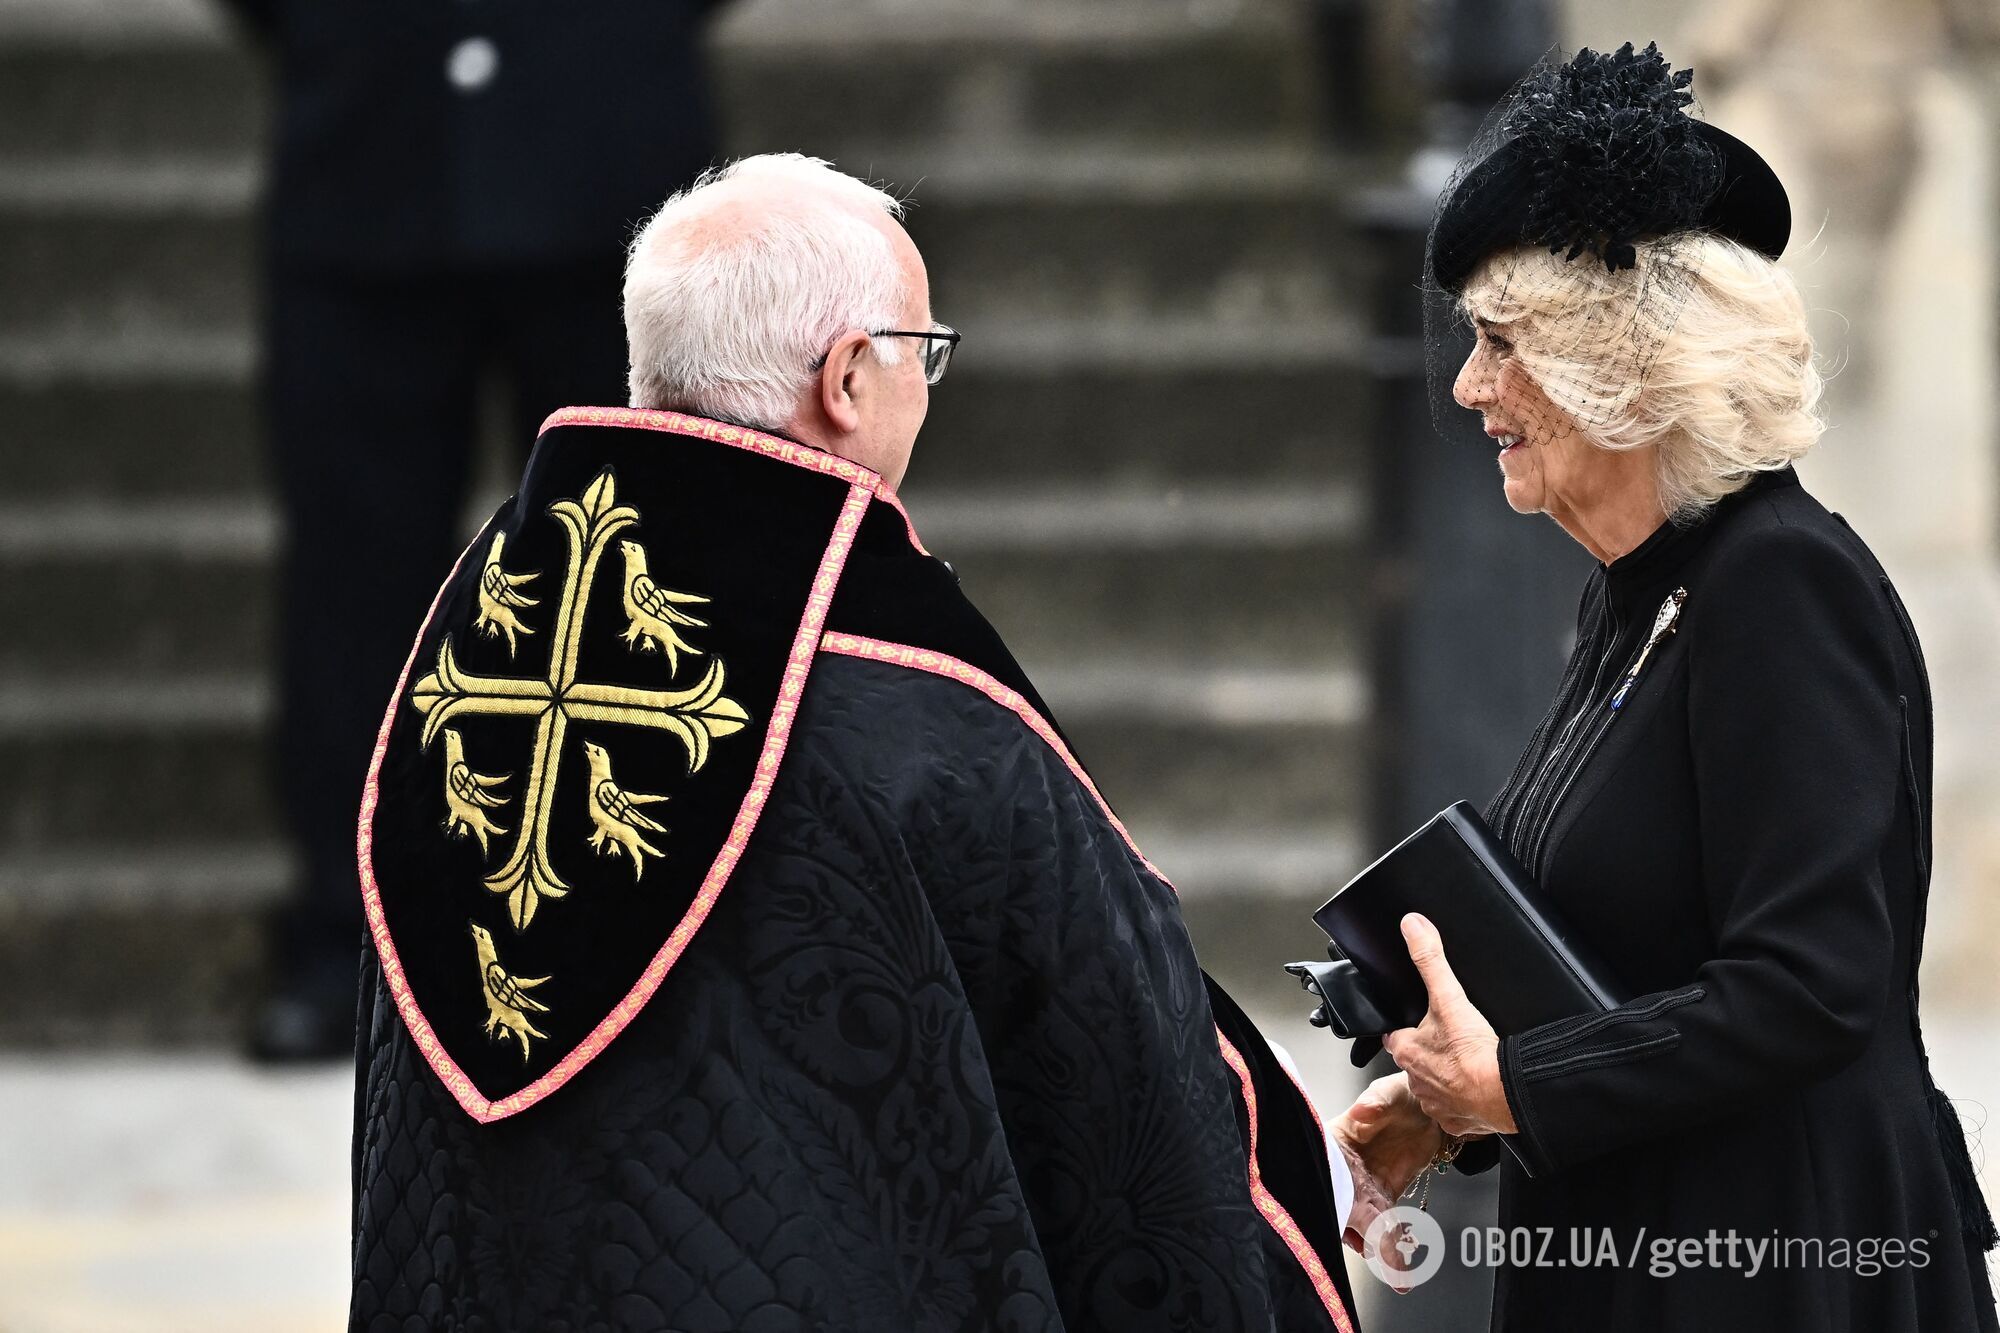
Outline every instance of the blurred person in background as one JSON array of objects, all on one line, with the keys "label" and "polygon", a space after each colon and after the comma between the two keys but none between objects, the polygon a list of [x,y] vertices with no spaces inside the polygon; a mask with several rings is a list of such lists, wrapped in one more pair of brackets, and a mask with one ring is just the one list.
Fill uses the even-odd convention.
[{"label": "blurred person in background", "polygon": [[550,419],[520,483],[440,590],[390,697],[360,818],[361,877],[371,931],[357,1072],[352,1330],[396,1329],[1339,1330],[1355,1329],[1339,1246],[1341,1169],[1304,1094],[1241,1012],[1198,968],[1173,890],[1131,844],[999,637],[920,542],[896,492],[959,335],[932,320],[927,272],[892,196],[809,158],[749,158],[668,201],[634,242],[624,291],[632,408],[572,407]]},{"label": "blurred person in background", "polygon": [[276,773],[302,869],[295,896],[272,921],[268,997],[252,1023],[251,1053],[265,1060],[336,1058],[352,1049],[356,952],[362,940],[353,868],[353,818],[386,675],[394,671],[410,624],[458,548],[482,383],[497,372],[507,387],[511,439],[527,442],[547,413],[567,403],[617,401],[626,361],[616,310],[625,238],[658,198],[662,182],[689,181],[717,152],[701,53],[702,24],[722,0],[598,0],[577,7],[526,0],[226,0],[273,57],[278,110],[267,208],[264,403],[286,538],[277,592],[280,629]]},{"label": "blurred person in background", "polygon": [[1447,952],[1480,947],[1407,917],[1403,932],[1432,998],[1424,1023],[1384,1039],[1401,1072],[1369,1090],[1373,1117],[1476,1138],[1460,1166],[1490,1165],[1505,1134],[1519,1156],[1501,1160],[1500,1226],[1566,1238],[1608,1236],[1616,1258],[1497,1269],[1494,1330],[1886,1330],[1965,1333],[1999,1328],[1984,1258],[1997,1239],[1954,1108],[1932,1079],[1919,1019],[1918,978],[1929,894],[1932,733],[1929,684],[1916,634],[1890,581],[1862,539],[1803,490],[1792,467],[1821,437],[1820,382],[1799,288],[1776,263],[1792,231],[1788,197],[1771,168],[1743,142],[1687,115],[1690,75],[1630,46],[1539,70],[1515,90],[1446,192],[1431,234],[1427,280],[1473,324],[1478,341],[1452,387],[1458,406],[1481,413],[1512,509],[1549,515],[1600,562],[1581,600],[1578,642],[1555,703],[1487,817],[1556,906],[1636,998],[1605,1012],[1498,1036],[1456,983]]}]

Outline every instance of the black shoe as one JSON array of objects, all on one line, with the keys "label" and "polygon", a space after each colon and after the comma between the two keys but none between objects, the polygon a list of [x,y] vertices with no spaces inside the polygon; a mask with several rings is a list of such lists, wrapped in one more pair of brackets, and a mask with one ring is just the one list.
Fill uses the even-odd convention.
[{"label": "black shoe", "polygon": [[278,1065],[351,1060],[355,1049],[355,1004],[352,996],[280,992],[267,997],[254,1015],[245,1051],[251,1060],[259,1064]]}]

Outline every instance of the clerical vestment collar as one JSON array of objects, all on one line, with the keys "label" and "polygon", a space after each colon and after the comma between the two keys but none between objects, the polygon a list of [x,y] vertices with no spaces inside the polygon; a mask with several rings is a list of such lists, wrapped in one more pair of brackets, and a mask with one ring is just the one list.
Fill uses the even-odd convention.
[{"label": "clerical vestment collar", "polygon": [[387,706],[364,792],[357,845],[367,922],[400,1014],[438,1075],[468,1112],[484,1122],[515,1114],[551,1093],[606,1048],[664,983],[727,888],[779,771],[792,723],[851,554],[863,539],[880,562],[932,567],[894,494],[875,473],[831,454],[756,431],[672,413],[572,407],[548,419],[518,493],[489,520],[440,589]]}]

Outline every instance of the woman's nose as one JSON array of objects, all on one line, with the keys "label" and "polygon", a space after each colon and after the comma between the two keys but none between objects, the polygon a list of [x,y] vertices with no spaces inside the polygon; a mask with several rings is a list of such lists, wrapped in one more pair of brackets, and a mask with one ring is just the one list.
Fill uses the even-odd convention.
[{"label": "woman's nose", "polygon": [[1453,386],[1453,398],[1462,408],[1475,409],[1494,400],[1493,378],[1481,346],[1476,345],[1460,370]]}]

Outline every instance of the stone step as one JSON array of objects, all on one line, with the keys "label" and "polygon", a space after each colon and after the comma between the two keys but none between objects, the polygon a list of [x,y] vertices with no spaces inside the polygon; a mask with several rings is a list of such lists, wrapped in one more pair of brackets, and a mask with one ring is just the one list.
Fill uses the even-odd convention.
[{"label": "stone step", "polygon": [[[990,144],[1012,140],[1146,144],[1304,137],[1313,125],[1313,75],[1307,54],[1284,22],[1234,20],[1218,26],[1167,6],[1114,6],[1121,13],[1065,13],[1063,7],[951,7],[930,15],[912,9],[859,22],[852,13],[751,4],[739,6],[711,42],[717,101],[729,110],[729,141],[740,151],[791,148],[860,164],[881,145],[921,137],[932,142]],[[133,27],[127,35],[93,22],[65,25],[51,5],[51,23],[0,26],[0,158],[30,153],[219,154],[256,151],[270,100],[262,59],[212,18]]]},{"label": "stone step", "polygon": [[[166,886],[229,875],[244,866],[245,858],[233,854],[204,858],[192,852],[172,865],[151,852],[51,866],[0,860],[0,1046],[58,1049],[233,1044],[239,1040],[263,970],[262,908],[235,901],[171,898],[135,909],[100,903],[88,896],[52,902],[46,890],[57,883],[74,894],[87,885],[142,886],[156,900]],[[259,882],[258,897],[267,901],[275,891],[274,880]]]},{"label": "stone step", "polygon": [[167,368],[106,375],[93,367],[74,365],[43,374],[19,365],[11,379],[0,369],[0,419],[8,422],[8,500],[15,506],[101,504],[111,500],[145,502],[166,499],[242,502],[268,495],[269,468],[248,367],[223,368],[217,373],[176,373]]},{"label": "stone step", "polygon": [[268,686],[247,676],[205,678],[163,674],[143,677],[87,676],[14,680],[0,688],[0,753],[6,757],[0,780],[0,846],[44,853],[112,848],[134,852],[156,843],[163,855],[191,840],[230,840],[271,835],[278,823],[275,764],[262,739],[269,708]]},{"label": "stone step", "polygon": [[159,35],[152,40],[104,44],[69,40],[64,34],[13,35],[0,42],[0,159],[65,155],[100,157],[247,157],[261,150],[269,103],[264,66],[246,50],[211,38]]},{"label": "stone step", "polygon": [[[1357,572],[1360,501],[1353,488],[1286,494],[1202,489],[1174,495],[986,494],[916,505],[916,520],[932,552],[953,561],[968,591],[1026,660],[1055,664],[1084,660],[1110,649],[1168,663],[1317,665],[1351,660],[1362,600]],[[32,628],[0,639],[0,675],[245,670],[270,660],[275,522],[263,506],[192,502],[145,506],[85,503],[0,510],[0,623]]]},{"label": "stone step", "polygon": [[[55,1048],[227,1044],[237,1041],[264,966],[261,915],[285,890],[295,873],[283,849],[271,843],[239,840],[164,847],[0,854],[0,1046]],[[1250,993],[1283,1006],[1299,999],[1279,965],[1321,952],[1307,914],[1350,873],[1356,842],[1350,824],[1335,821],[1315,826],[1242,829],[1208,838],[1138,835],[1143,850],[1177,883],[1196,949],[1242,1000]]]},{"label": "stone step", "polygon": [[94,202],[83,206],[16,207],[0,210],[0,336],[37,342],[65,339],[92,340],[139,328],[160,327],[183,333],[246,330],[252,326],[256,300],[254,222],[243,209],[133,206],[110,212]]},{"label": "stone step", "polygon": [[[1165,544],[1146,552],[1032,549],[970,553],[956,562],[965,590],[1030,667],[1082,660],[1108,651],[1163,663],[1220,666],[1254,663],[1296,668],[1357,662],[1366,604],[1359,556],[1346,540],[1302,541],[1295,544],[1207,549],[1191,544]],[[952,560],[952,546],[932,548]]]},{"label": "stone step", "polygon": [[[271,696],[265,682],[238,675],[146,677],[79,676],[56,684],[20,682],[0,690],[0,845],[52,854],[76,848],[169,851],[175,844],[280,836],[270,745]],[[1267,823],[1320,822],[1351,814],[1360,796],[1365,692],[1349,670],[1235,670],[1219,672],[1137,666],[1037,673],[1055,710],[1107,795],[1126,815],[1154,827],[1179,830],[1247,819]]]},{"label": "stone step", "polygon": [[[1337,196],[1311,166],[1238,189],[1207,182],[1121,193],[1114,177],[1087,191],[1061,187],[955,191],[948,180],[925,185],[907,225],[929,258],[938,316],[970,333],[983,323],[1087,316],[1099,320],[1202,319],[1232,326],[1323,323],[1343,320],[1364,288],[1366,247],[1353,244]],[[256,266],[259,224],[249,207],[245,173],[189,163],[176,191],[150,187],[145,173],[122,193],[115,165],[16,164],[0,194],[0,336],[89,338],[149,324],[196,332],[249,329],[256,319],[261,279]],[[187,179],[206,170],[217,177],[209,186]]]},{"label": "stone step", "polygon": [[929,30],[822,25],[809,32],[756,31],[751,24],[725,28],[714,45],[720,102],[732,113],[725,136],[733,152],[801,150],[863,172],[884,147],[913,139],[982,153],[1012,142],[1037,142],[1053,148],[1110,142],[1133,146],[1289,142],[1310,138],[1317,125],[1312,55],[1284,23],[1243,23],[1220,28],[1141,16],[1136,22],[1076,26],[1072,15],[1053,25]]},{"label": "stone step", "polygon": [[1355,308],[1366,283],[1363,248],[1347,243],[1350,230],[1332,193],[1300,182],[1278,181],[1256,196],[1206,188],[1138,197],[1114,194],[1107,182],[1093,195],[1023,192],[1000,198],[956,198],[947,183],[926,190],[907,221],[912,236],[931,260],[934,311],[948,323],[986,318],[1034,319],[1056,312],[1087,312],[1097,318],[1139,320],[1161,317],[1204,317],[1225,325],[1327,321]]},{"label": "stone step", "polygon": [[[1364,369],[1352,356],[1315,364],[1274,355],[1262,364],[1238,364],[1224,348],[1167,349],[1154,360],[1093,358],[1082,351],[1061,361],[1007,359],[992,339],[977,331],[936,392],[906,487],[919,505],[932,493],[1068,483],[1170,494],[1177,488],[1214,485],[1325,488],[1356,481],[1365,471],[1373,401]],[[10,441],[6,495],[13,506],[183,499],[243,503],[269,494],[270,474],[249,378],[247,346],[236,363],[208,371],[139,366],[124,374],[81,367],[9,379],[0,365],[0,416]]]},{"label": "stone step", "polygon": [[985,337],[975,334],[931,398],[931,409],[905,485],[913,496],[934,487],[963,489],[1057,482],[1160,491],[1217,486],[1294,486],[1309,490],[1365,484],[1372,448],[1374,393],[1356,338],[1344,346],[1315,345],[1317,330],[1300,330],[1296,350],[1280,336],[1242,340],[1252,346],[1162,344],[1156,354],[1093,357],[1083,348],[1035,366],[991,363]]}]

